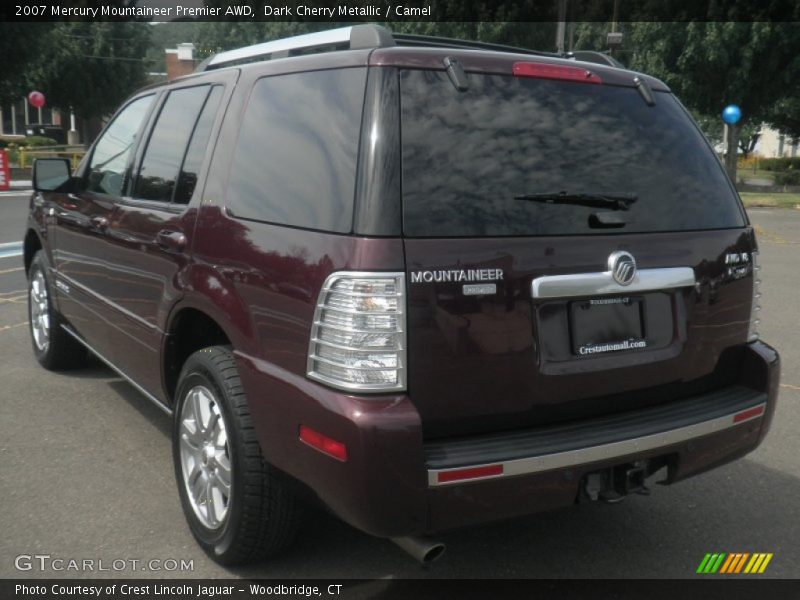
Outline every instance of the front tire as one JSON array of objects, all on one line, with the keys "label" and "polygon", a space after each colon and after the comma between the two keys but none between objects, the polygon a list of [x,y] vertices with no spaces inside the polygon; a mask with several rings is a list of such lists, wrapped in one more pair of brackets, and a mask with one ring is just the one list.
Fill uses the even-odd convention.
[{"label": "front tire", "polygon": [[55,309],[52,300],[53,296],[43,253],[40,249],[34,256],[28,271],[28,304],[29,326],[34,354],[38,362],[48,370],[59,370],[80,366],[85,362],[86,351],[79,343],[62,329],[62,319]]},{"label": "front tire", "polygon": [[226,565],[245,564],[279,552],[289,545],[294,538],[299,521],[299,505],[288,479],[263,459],[232,352],[229,347],[215,346],[197,351],[188,358],[182,370],[177,388],[173,428],[173,454],[176,477],[183,509],[192,533],[200,545],[216,562]]}]

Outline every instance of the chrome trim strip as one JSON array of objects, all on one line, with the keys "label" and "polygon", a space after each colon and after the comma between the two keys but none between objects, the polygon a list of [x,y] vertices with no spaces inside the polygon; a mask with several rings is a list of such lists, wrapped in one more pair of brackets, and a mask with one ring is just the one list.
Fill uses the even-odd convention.
[{"label": "chrome trim strip", "polygon": [[400,346],[395,348],[390,348],[355,346],[348,346],[331,342],[317,338],[311,340],[316,344],[347,351],[366,352],[376,353],[385,352],[389,352],[389,353],[404,349],[401,344]]},{"label": "chrome trim strip", "polygon": [[398,322],[398,329],[394,330],[375,330],[357,329],[345,327],[324,322],[316,318],[313,322],[314,327],[324,327],[347,333],[362,333],[366,334],[377,333],[377,334],[386,333],[390,334],[395,333],[405,333],[405,329],[401,328],[402,322]]},{"label": "chrome trim strip", "polygon": [[536,277],[532,282],[532,298],[558,298],[584,296],[596,296],[614,294],[624,294],[655,290],[694,286],[696,282],[694,271],[691,267],[676,267],[672,268],[639,269],[630,284],[624,286],[617,283],[613,278],[611,271]]},{"label": "chrome trim strip", "polygon": [[[537,473],[556,469],[608,460],[672,445],[721,431],[764,416],[767,403],[762,403],[718,418],[655,434],[596,446],[514,460],[474,464],[444,469],[428,469],[428,487],[436,487],[474,482],[511,476]],[[441,483],[437,480],[439,473],[458,471],[497,464],[503,464],[503,474]],[[742,412],[762,407],[765,409],[759,414],[734,423],[734,417]]]},{"label": "chrome trim strip", "polygon": [[[401,370],[405,367],[398,361],[398,365],[394,367],[374,366],[354,367],[350,367],[347,365],[336,361],[332,359],[323,357],[316,354],[311,354],[310,357],[313,361],[344,369],[356,371],[390,371]],[[383,352],[389,354],[399,354],[401,350],[391,350]]]},{"label": "chrome trim strip", "polygon": [[169,416],[172,416],[173,410],[163,403],[128,376],[119,368],[101,354],[84,340],[74,331],[68,325],[62,324],[61,327],[66,332],[115,372],[149,400]]},{"label": "chrome trim strip", "polygon": [[160,328],[143,318],[100,294],[74,279],[66,275],[62,271],[57,271],[57,277],[63,279],[71,285],[114,309],[128,318],[144,326],[161,334],[166,334]]},{"label": "chrome trim strip", "polygon": [[209,62],[208,66],[215,66],[239,60],[305,48],[334,45],[346,43],[350,44],[352,27],[345,27],[336,29],[300,35],[244,47],[216,54]]},{"label": "chrome trim strip", "polygon": [[[355,309],[349,309],[317,303],[317,307],[325,310],[348,315],[368,315],[389,316],[400,315],[404,313],[399,306],[397,311],[389,311],[385,310],[381,311],[374,311]],[[337,292],[328,290],[327,293],[335,293]]]}]

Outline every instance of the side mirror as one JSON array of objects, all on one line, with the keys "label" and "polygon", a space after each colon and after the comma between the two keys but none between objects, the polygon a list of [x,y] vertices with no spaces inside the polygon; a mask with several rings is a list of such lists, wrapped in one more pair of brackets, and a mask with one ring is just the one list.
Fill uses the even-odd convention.
[{"label": "side mirror", "polygon": [[66,184],[71,181],[71,171],[69,159],[61,158],[42,158],[34,161],[32,176],[32,182],[35,190],[48,192],[57,191],[65,191]]}]

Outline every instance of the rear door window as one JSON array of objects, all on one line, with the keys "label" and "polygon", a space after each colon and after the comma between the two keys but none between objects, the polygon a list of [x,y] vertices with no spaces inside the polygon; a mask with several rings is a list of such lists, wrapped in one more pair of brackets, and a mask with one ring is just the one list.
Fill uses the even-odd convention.
[{"label": "rear door window", "polygon": [[333,232],[350,232],[352,227],[356,164],[367,69],[353,68],[280,75],[260,79],[254,85],[243,119],[233,159],[225,204],[232,215],[237,217]]},{"label": "rear door window", "polygon": [[180,172],[173,199],[175,204],[187,204],[192,198],[209,143],[211,132],[224,89],[222,86],[213,86],[195,126]]},{"label": "rear door window", "polygon": [[[675,98],[670,93],[655,93],[656,106],[648,106],[634,88],[495,75],[469,74],[469,90],[459,93],[443,71],[406,70],[401,72],[402,176],[404,234],[413,237],[576,235],[731,228],[744,226],[742,211],[717,159]],[[520,195],[562,193],[636,197],[626,210],[517,199]],[[593,214],[612,212],[626,223],[623,228],[590,227]]]},{"label": "rear door window", "polygon": [[188,143],[208,94],[210,87],[208,85],[172,90],[163,105],[153,129],[144,154],[136,181],[133,196],[138,199],[167,202],[171,201],[175,185]]}]

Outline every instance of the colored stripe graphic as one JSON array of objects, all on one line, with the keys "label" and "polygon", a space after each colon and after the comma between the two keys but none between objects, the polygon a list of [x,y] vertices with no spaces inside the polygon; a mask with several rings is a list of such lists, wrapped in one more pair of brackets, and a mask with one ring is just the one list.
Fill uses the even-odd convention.
[{"label": "colored stripe graphic", "polygon": [[723,568],[719,573],[728,573],[726,574],[738,573],[742,568],[745,562],[749,556],[749,553],[735,553],[731,555],[732,557],[729,564],[727,564],[727,568]]},{"label": "colored stripe graphic", "polygon": [[765,558],[760,567],[758,573],[763,573],[771,560],[773,556],[773,553],[769,553],[767,554],[766,554]]},{"label": "colored stripe graphic", "polygon": [[773,557],[773,553],[758,553],[753,555],[753,557],[744,570],[745,573],[759,574],[764,572],[768,564]]},{"label": "colored stripe graphic", "polygon": [[717,572],[726,556],[726,553],[720,553],[718,558],[716,562],[712,567],[710,571],[712,574]]},{"label": "colored stripe graphic", "polygon": [[717,573],[727,555],[726,553],[714,553],[712,554],[707,554],[701,563],[697,570],[697,573],[712,574]]},{"label": "colored stripe graphic", "polygon": [[750,555],[749,553],[744,553],[736,566],[736,568],[734,572],[733,570],[730,572],[740,573],[746,561]]},{"label": "colored stripe graphic", "polygon": [[719,573],[729,573],[732,568],[735,564],[738,556],[737,554],[729,554],[727,559],[722,566]]},{"label": "colored stripe graphic", "polygon": [[711,556],[712,555],[707,553],[697,569],[696,573],[704,573],[708,562],[710,561]]},{"label": "colored stripe graphic", "polygon": [[738,574],[742,573],[747,574],[760,574],[765,572],[767,566],[773,557],[773,553],[706,553],[696,571],[699,574]]}]

